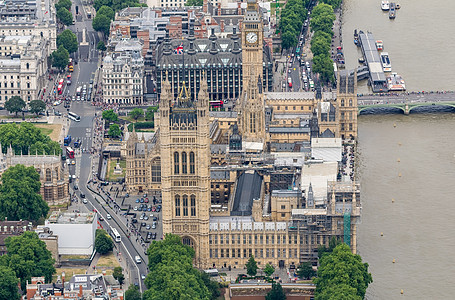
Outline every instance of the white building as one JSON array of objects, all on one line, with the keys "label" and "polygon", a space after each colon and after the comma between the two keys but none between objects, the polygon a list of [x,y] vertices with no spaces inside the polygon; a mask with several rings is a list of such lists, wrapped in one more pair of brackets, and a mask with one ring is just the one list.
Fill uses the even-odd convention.
[{"label": "white building", "polygon": [[45,222],[45,227],[48,227],[53,233],[53,234],[58,236],[58,251],[60,255],[90,255],[94,252],[95,232],[97,228],[97,214],[92,212],[90,213],[69,213],[53,212],[49,218]]},{"label": "white building", "polygon": [[19,96],[27,102],[39,99],[43,92],[41,89],[45,84],[46,78],[46,74],[48,67],[48,58],[49,54],[45,39],[39,36],[26,35],[24,36],[0,36],[0,105],[3,106],[6,100],[13,96]]},{"label": "white building", "polygon": [[103,102],[110,104],[114,103],[119,104],[143,104],[144,68],[144,60],[141,54],[142,46],[140,42],[136,40],[126,40],[116,44],[114,52],[107,54],[103,61],[102,77],[103,87]]}]

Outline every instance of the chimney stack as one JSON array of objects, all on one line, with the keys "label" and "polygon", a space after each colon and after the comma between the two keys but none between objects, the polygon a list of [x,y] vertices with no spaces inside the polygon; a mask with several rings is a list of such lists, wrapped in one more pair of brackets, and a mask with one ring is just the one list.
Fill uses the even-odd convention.
[{"label": "chimney stack", "polygon": [[217,7],[218,7],[217,11],[217,15],[220,16],[221,16],[221,3],[218,3]]}]

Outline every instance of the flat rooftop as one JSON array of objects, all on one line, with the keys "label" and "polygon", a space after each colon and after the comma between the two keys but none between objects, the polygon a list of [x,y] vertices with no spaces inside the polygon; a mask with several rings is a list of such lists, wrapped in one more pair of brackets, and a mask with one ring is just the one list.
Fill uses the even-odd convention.
[{"label": "flat rooftop", "polygon": [[94,212],[86,213],[75,213],[71,212],[70,214],[69,212],[63,213],[58,211],[54,211],[48,219],[47,221],[48,223],[59,224],[91,224],[93,221],[96,215]]}]

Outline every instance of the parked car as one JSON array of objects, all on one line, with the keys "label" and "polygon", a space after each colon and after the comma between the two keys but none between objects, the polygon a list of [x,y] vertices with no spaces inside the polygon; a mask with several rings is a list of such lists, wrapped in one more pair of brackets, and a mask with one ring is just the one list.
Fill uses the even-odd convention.
[{"label": "parked car", "polygon": [[146,229],[149,230],[151,229],[151,225],[149,223],[147,226],[146,224]]},{"label": "parked car", "polygon": [[152,239],[155,240],[157,235],[154,231],[152,234]]},{"label": "parked car", "polygon": [[132,223],[137,223],[138,222],[137,219],[133,218],[132,221]]}]

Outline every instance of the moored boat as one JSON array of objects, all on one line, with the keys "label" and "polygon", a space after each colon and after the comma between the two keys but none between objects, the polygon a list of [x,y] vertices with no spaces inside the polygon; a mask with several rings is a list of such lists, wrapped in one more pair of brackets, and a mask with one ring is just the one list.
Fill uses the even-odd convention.
[{"label": "moored boat", "polygon": [[388,11],[390,7],[389,1],[385,0],[383,0],[381,4],[381,9],[384,11]]},{"label": "moored boat", "polygon": [[404,81],[402,77],[396,73],[391,73],[391,75],[387,77],[387,84],[389,91],[402,91],[406,90],[405,82]]},{"label": "moored boat", "polygon": [[381,62],[383,69],[384,72],[390,72],[392,71],[391,64],[388,53],[386,52],[382,52],[380,56],[381,56]]},{"label": "moored boat", "polygon": [[395,19],[396,15],[395,3],[391,2],[390,4],[389,15],[389,19]]}]

